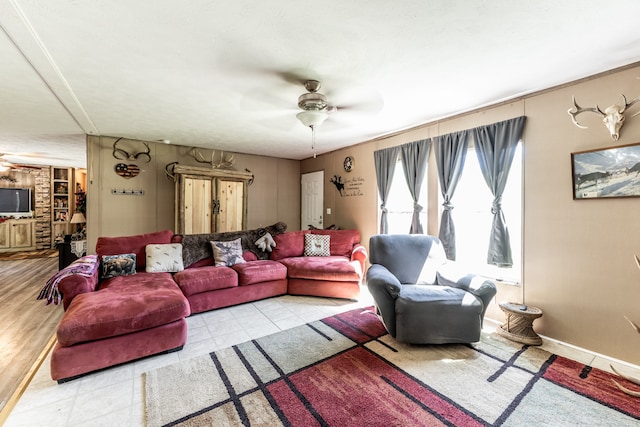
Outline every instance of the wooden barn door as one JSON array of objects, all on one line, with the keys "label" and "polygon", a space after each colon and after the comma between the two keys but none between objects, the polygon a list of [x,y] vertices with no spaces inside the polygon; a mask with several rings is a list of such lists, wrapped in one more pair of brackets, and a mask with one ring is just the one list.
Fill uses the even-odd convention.
[{"label": "wooden barn door", "polygon": [[221,178],[217,180],[217,206],[214,206],[216,221],[216,232],[240,231],[245,228],[244,222],[246,205],[245,207],[244,182],[231,180],[226,180]]},{"label": "wooden barn door", "polygon": [[184,234],[191,234],[212,233],[212,179],[197,179],[186,177],[184,179]]}]

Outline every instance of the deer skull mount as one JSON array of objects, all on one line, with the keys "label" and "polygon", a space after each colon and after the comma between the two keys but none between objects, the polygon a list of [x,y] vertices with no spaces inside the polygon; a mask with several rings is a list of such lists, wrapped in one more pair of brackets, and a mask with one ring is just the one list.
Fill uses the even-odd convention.
[{"label": "deer skull mount", "polygon": [[[585,129],[588,127],[579,124],[576,117],[583,112],[590,112],[595,113],[601,116],[603,123],[610,133],[612,140],[617,141],[619,137],[619,133],[625,119],[624,112],[630,107],[640,100],[640,96],[628,102],[625,96],[622,94],[623,103],[620,105],[615,104],[608,107],[603,112],[598,106],[585,108],[579,106],[576,101],[575,96],[572,98],[574,106],[568,110],[568,113],[571,117],[574,124],[580,128]],[[637,116],[640,112],[632,115],[631,117]]]}]

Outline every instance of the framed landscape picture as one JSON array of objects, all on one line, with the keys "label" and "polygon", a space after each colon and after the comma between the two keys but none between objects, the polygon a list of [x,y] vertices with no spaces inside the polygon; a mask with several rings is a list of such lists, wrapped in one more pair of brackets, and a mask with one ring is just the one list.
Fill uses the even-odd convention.
[{"label": "framed landscape picture", "polygon": [[636,144],[572,153],[573,199],[582,199],[636,197],[640,197],[640,142]]}]

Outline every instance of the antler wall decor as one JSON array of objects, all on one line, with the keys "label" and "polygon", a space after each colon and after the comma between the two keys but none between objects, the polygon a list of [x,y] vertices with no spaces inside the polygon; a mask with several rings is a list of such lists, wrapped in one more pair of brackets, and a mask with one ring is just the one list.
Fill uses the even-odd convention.
[{"label": "antler wall decor", "polygon": [[[622,94],[623,103],[620,105],[615,104],[608,107],[603,111],[598,106],[585,108],[578,106],[575,96],[572,97],[574,106],[568,110],[568,113],[571,117],[574,124],[579,128],[586,129],[587,127],[578,123],[576,116],[584,112],[591,112],[600,115],[605,126],[609,131],[613,141],[617,141],[619,137],[619,133],[625,119],[624,112],[630,107],[640,100],[640,97],[636,97],[630,101],[627,100],[624,94]],[[639,112],[632,115],[631,117],[637,116],[640,112]]]},{"label": "antler wall decor", "polygon": [[233,154],[227,154],[222,151],[220,153],[219,159],[216,163],[215,159],[217,150],[212,151],[210,160],[205,159],[198,149],[194,148],[188,153],[198,162],[201,163],[209,164],[212,168],[217,169],[229,169],[234,165],[235,161]]},{"label": "antler wall decor", "polygon": [[[640,397],[640,391],[632,390],[623,386],[616,381],[612,380],[616,387],[625,393],[632,396],[636,397]],[[626,380],[640,386],[640,378],[637,378],[622,374],[613,367],[611,364],[610,366],[614,373],[615,373]],[[636,332],[640,334],[640,327],[626,316],[623,317],[630,323],[632,327]],[[637,255],[634,256],[637,265],[640,269],[640,260]]]},{"label": "antler wall decor", "polygon": [[134,161],[141,160],[147,163],[151,161],[150,151],[151,151],[149,146],[146,142],[140,141],[145,147],[146,151],[136,152],[130,153],[121,148],[118,148],[117,145],[123,138],[117,138],[113,145],[113,151],[112,153],[113,157],[119,160],[125,160]]},{"label": "antler wall decor", "polygon": [[167,164],[164,169],[165,171],[165,175],[166,175],[168,179],[172,180],[173,182],[177,181],[174,173],[174,169],[177,164],[179,164],[180,163],[176,161]]},{"label": "antler wall decor", "polygon": [[[179,162],[175,161],[177,162],[172,162],[167,164],[164,169],[165,175],[166,177],[175,183],[176,182],[176,178],[174,170],[175,170],[175,166],[179,164]],[[247,181],[247,185],[250,186],[254,183],[255,176],[254,175],[248,168],[244,168],[247,173],[251,173],[251,178]]]}]

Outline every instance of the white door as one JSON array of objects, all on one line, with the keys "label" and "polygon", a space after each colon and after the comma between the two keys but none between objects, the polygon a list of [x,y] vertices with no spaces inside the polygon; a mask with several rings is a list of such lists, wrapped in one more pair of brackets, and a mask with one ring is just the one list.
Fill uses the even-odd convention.
[{"label": "white door", "polygon": [[317,228],[323,229],[323,203],[324,181],[324,172],[322,171],[308,173],[302,174],[301,185],[301,229],[307,229],[310,225]]}]

